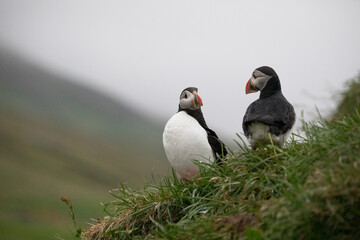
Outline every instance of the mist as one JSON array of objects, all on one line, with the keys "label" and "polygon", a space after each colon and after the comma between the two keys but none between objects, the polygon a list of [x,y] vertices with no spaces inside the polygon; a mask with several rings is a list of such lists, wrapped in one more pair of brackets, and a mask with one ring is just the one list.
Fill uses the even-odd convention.
[{"label": "mist", "polygon": [[303,1],[299,2],[285,1],[184,1],[180,3],[176,1],[100,1],[63,1],[59,2],[37,1],[28,2],[14,1],[0,1],[0,33],[1,45],[21,55],[39,66],[61,74],[113,97],[133,108],[138,112],[163,124],[176,112],[180,92],[186,87],[197,86],[204,103],[203,110],[208,126],[230,138],[241,131],[242,118],[248,105],[257,98],[258,94],[246,96],[244,90],[246,82],[255,68],[264,65],[272,66],[279,75],[284,95],[295,107],[299,118],[303,110],[305,118],[310,120],[317,117],[316,106],[324,116],[330,114],[335,104],[334,98],[343,87],[343,83],[357,74],[360,64],[360,30],[357,25],[360,21],[360,3],[356,1]]}]

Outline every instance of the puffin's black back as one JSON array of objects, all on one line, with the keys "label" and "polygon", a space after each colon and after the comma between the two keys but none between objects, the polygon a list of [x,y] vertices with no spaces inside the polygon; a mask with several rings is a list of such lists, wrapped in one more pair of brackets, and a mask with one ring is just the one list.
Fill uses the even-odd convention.
[{"label": "puffin's black back", "polygon": [[280,90],[279,92],[268,97],[260,98],[251,104],[249,106],[244,116],[243,121],[243,130],[247,138],[250,134],[249,129],[249,125],[254,122],[260,122],[270,126],[270,132],[278,136],[285,133],[291,129],[295,121],[295,112],[293,107],[286,99],[282,94]]}]

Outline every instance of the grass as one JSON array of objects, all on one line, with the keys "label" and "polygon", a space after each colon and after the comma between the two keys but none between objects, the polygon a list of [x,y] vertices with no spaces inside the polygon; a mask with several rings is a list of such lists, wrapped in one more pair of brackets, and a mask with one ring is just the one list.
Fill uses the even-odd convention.
[{"label": "grass", "polygon": [[347,87],[345,91],[341,93],[340,97],[340,101],[336,110],[334,114],[333,113],[333,118],[338,120],[349,114],[353,114],[360,111],[360,73],[358,76],[353,79],[349,80],[346,85],[347,85]]},{"label": "grass", "polygon": [[[155,166],[159,174],[167,172],[165,156],[161,149],[161,138],[157,141],[147,141],[147,137],[153,139],[162,133],[150,123],[146,124],[146,120],[130,121],[131,116],[126,109],[103,96],[59,80],[57,85],[50,84],[56,82],[50,74],[39,76],[43,81],[35,81],[31,72],[24,71],[16,65],[14,71],[27,78],[18,78],[7,71],[10,68],[2,68],[0,75],[0,215],[0,239],[56,239],[57,235],[66,239],[71,239],[75,232],[67,217],[65,205],[58,200],[60,195],[70,196],[73,201],[78,224],[85,225],[93,215],[101,218],[105,215],[99,202],[111,201],[111,196],[106,192],[117,182],[126,180],[133,187],[151,179],[151,168]],[[38,89],[32,92],[27,88]],[[0,53],[0,63],[2,58]],[[82,127],[77,126],[81,123]]]},{"label": "grass", "polygon": [[360,232],[358,226],[360,219],[360,128],[359,99],[357,94],[351,95],[352,100],[347,100],[348,95],[360,88],[360,77],[350,84],[351,88],[343,96],[343,101],[339,103],[338,113],[333,120],[324,120],[313,123],[303,123],[304,137],[294,135],[283,149],[270,144],[264,148],[254,151],[239,142],[237,151],[233,151],[224,159],[221,166],[214,164],[199,164],[200,175],[191,181],[184,183],[178,180],[175,175],[164,177],[160,184],[148,184],[142,189],[132,189],[124,184],[117,189],[110,192],[115,199],[103,206],[107,216],[97,222],[81,235],[81,239],[291,239],[360,239]]},{"label": "grass", "polygon": [[[68,240],[74,233],[65,213],[66,207],[57,199],[61,195],[69,195],[74,202],[78,222],[83,226],[92,216],[104,217],[103,211],[98,202],[111,201],[111,196],[106,192],[114,182],[123,179],[129,179],[132,185],[143,183],[144,179],[136,174],[146,175],[133,171],[139,163],[135,160],[143,161],[137,157],[146,153],[141,153],[128,164],[122,159],[130,159],[130,154],[120,144],[100,139],[93,139],[75,131],[71,132],[66,129],[58,129],[44,121],[22,115],[18,116],[7,112],[0,106],[0,213],[0,225],[1,239],[51,239],[55,239],[55,233]],[[148,179],[152,179],[150,175],[151,163],[159,160],[152,156],[148,163],[142,163],[149,168],[142,173],[148,172]],[[125,170],[124,165],[130,168]]]}]

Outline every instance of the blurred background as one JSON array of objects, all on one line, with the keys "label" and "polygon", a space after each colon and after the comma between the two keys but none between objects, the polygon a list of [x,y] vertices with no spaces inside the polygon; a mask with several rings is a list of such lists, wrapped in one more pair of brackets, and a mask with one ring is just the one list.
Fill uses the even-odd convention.
[{"label": "blurred background", "polygon": [[316,107],[323,116],[330,114],[335,106],[338,93],[344,88],[344,82],[358,74],[360,67],[360,2],[355,0],[341,1],[204,1],[92,1],[0,0],[0,229],[1,239],[56,239],[56,234],[68,240],[74,233],[67,207],[58,199],[61,194],[72,198],[78,222],[85,228],[92,218],[102,217],[102,203],[112,200],[108,191],[124,182],[133,187],[140,187],[151,180],[151,175],[162,176],[169,173],[169,166],[162,148],[162,131],[166,122],[177,110],[179,93],[185,88],[191,86],[198,87],[204,104],[203,111],[207,124],[231,147],[237,133],[242,133],[242,118],[248,105],[258,97],[258,93],[245,96],[245,85],[254,69],[263,65],[271,66],[276,70],[280,78],[284,95],[295,106],[298,119],[313,120],[318,116]]}]

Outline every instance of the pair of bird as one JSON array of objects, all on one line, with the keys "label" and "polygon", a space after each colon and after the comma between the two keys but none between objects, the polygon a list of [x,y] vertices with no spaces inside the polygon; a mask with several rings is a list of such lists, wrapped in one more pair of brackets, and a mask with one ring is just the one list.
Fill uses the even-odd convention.
[{"label": "pair of bird", "polygon": [[[207,163],[212,163],[220,156],[227,156],[227,151],[225,145],[218,137],[216,133],[208,127],[201,111],[202,100],[198,94],[198,88],[190,87],[183,90],[181,94],[178,111],[166,124],[163,134],[163,143],[166,155],[170,164],[180,177],[188,180],[198,174],[199,170],[198,166],[193,163],[194,160]],[[286,140],[295,122],[295,112],[293,106],[286,100],[281,91],[281,87],[278,75],[271,67],[263,66],[254,70],[251,77],[246,84],[246,94],[253,93],[260,91],[260,98],[249,105],[243,119],[243,130],[252,147],[255,148],[260,145],[272,142],[278,146],[282,146]]]}]

